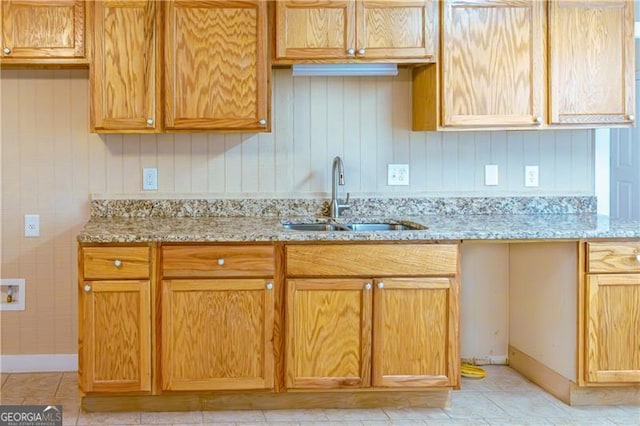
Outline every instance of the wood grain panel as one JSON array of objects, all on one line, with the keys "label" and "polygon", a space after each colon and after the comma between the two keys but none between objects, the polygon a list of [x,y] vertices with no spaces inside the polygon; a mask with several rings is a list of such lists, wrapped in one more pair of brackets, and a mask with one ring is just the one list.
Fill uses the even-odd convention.
[{"label": "wood grain panel", "polygon": [[588,272],[610,273],[635,272],[640,272],[640,242],[601,242],[592,242],[587,244],[587,258]]},{"label": "wood grain panel", "polygon": [[362,48],[367,53],[357,56],[369,59],[376,58],[418,58],[435,60],[437,34],[436,36],[437,7],[438,2],[429,0],[415,1],[374,1],[364,0],[356,2],[357,30],[357,51]]},{"label": "wood grain panel", "polygon": [[57,0],[53,1],[31,0],[23,0],[15,1],[7,0],[2,2],[2,48],[7,47],[11,49],[10,54],[1,53],[3,58],[38,58],[42,59],[59,58],[80,58],[84,57],[85,2],[81,0]]},{"label": "wood grain panel", "polygon": [[266,289],[267,281],[261,279],[235,280],[163,280],[162,323],[162,388],[166,390],[260,389],[272,388],[274,381],[273,347],[274,301],[274,290]]},{"label": "wood grain panel", "polygon": [[393,279],[375,280],[373,331],[374,336],[373,357],[373,385],[387,387],[451,386],[450,377],[452,373],[449,369],[450,344],[449,327],[449,298],[450,280],[445,278],[437,278],[417,279]]},{"label": "wood grain panel", "polygon": [[351,0],[327,0],[322,2],[314,1],[277,1],[275,6],[276,10],[276,58],[298,59],[343,58],[349,58],[348,49],[355,48],[355,3]]},{"label": "wood grain panel", "polygon": [[325,279],[287,280],[287,308],[286,383],[288,388],[343,388],[366,387],[370,385],[371,318],[372,298],[370,290],[365,290],[366,281],[357,279],[343,279],[337,280]]},{"label": "wood grain panel", "polygon": [[562,123],[630,123],[635,107],[634,94],[633,15],[632,1],[620,1],[592,2],[586,1],[559,1],[549,2],[549,50],[551,123]]},{"label": "wood grain panel", "polygon": [[[223,130],[244,129],[267,130],[269,87],[267,39],[267,1],[206,2],[173,1],[166,4],[165,23],[165,125],[166,129]],[[265,120],[265,124],[260,124],[260,120]]]},{"label": "wood grain panel", "polygon": [[536,117],[543,118],[544,98],[544,1],[503,1],[484,1],[479,3],[455,2],[446,3],[443,16],[442,47],[443,113],[442,126],[536,126]]},{"label": "wood grain panel", "polygon": [[306,244],[304,245],[291,245],[286,247],[287,269],[287,276],[390,276],[425,275],[452,275],[456,273],[457,267],[458,246],[454,244],[409,244],[387,245],[356,244],[342,245],[322,245]]},{"label": "wood grain panel", "polygon": [[113,2],[95,2],[93,21],[94,25],[93,60],[90,76],[92,130],[97,131],[105,130],[147,132],[159,131],[161,127],[160,76],[160,60],[159,56],[161,37],[160,4],[154,1],[143,1]]},{"label": "wood grain panel", "polygon": [[273,276],[275,268],[274,246],[228,246],[222,245],[192,246],[187,245],[183,246],[162,246],[162,271],[164,277],[180,278],[193,277],[226,277],[249,276]]},{"label": "wood grain panel", "polygon": [[613,274],[609,275],[587,275],[587,295],[586,306],[587,310],[586,349],[587,381],[595,383],[626,383],[640,382],[640,274]]},{"label": "wood grain panel", "polygon": [[151,306],[149,281],[87,281],[83,284],[90,287],[88,292],[86,286],[79,290],[83,295],[83,316],[82,320],[83,334],[82,356],[84,361],[81,377],[81,384],[83,392],[110,392],[149,391],[151,387],[151,319],[150,314]]},{"label": "wood grain panel", "polygon": [[[82,251],[83,255],[84,273],[84,279],[107,279],[130,278],[149,278],[149,273],[150,251],[149,247],[85,247]],[[120,267],[115,263],[120,262]]]}]

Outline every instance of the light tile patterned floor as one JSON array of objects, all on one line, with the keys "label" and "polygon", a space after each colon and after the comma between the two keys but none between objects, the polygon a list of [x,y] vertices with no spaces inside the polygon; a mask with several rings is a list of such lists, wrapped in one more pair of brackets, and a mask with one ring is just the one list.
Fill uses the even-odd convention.
[{"label": "light tile patterned floor", "polygon": [[221,411],[165,413],[143,412],[111,413],[89,413],[79,410],[80,402],[77,392],[77,373],[1,374],[2,386],[0,396],[0,404],[63,404],[63,421],[65,425],[228,425],[301,425],[305,426],[320,425],[373,425],[531,425],[615,425],[640,426],[640,406],[572,407],[565,405],[508,367],[487,366],[487,378],[479,380],[463,379],[462,390],[453,392],[451,407],[443,409],[437,408],[333,409],[253,411]]}]

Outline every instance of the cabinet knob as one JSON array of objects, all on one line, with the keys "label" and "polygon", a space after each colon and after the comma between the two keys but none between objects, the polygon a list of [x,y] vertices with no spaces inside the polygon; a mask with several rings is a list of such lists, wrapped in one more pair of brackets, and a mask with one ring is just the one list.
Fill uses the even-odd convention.
[{"label": "cabinet knob", "polygon": [[8,47],[4,47],[3,51],[5,55],[6,53],[7,55],[11,53],[11,49]]},{"label": "cabinet knob", "polygon": [[149,126],[150,126],[154,125],[154,119],[152,118],[148,118],[146,121]]},{"label": "cabinet knob", "polygon": [[84,290],[87,294],[88,293],[90,292],[92,288],[91,285],[87,284],[84,286]]},{"label": "cabinet knob", "polygon": [[378,289],[382,289],[384,288],[384,284],[383,282],[379,282],[378,284],[377,282],[377,287]]},{"label": "cabinet knob", "polygon": [[273,288],[273,284],[269,282],[269,283],[266,284],[266,289],[268,290],[272,290]]},{"label": "cabinet knob", "polygon": [[639,262],[640,262],[640,253],[636,255],[636,261]]},{"label": "cabinet knob", "polygon": [[264,119],[260,119],[259,122],[259,124],[263,126],[267,124],[267,121]]},{"label": "cabinet knob", "polygon": [[358,50],[358,54],[361,55],[365,55],[366,52],[364,48],[361,48]]},{"label": "cabinet knob", "polygon": [[364,287],[366,291],[367,290],[371,290],[372,287],[371,283],[366,283]]},{"label": "cabinet knob", "polygon": [[629,121],[633,121],[635,120],[635,116],[633,115],[628,115],[628,117],[627,117]]},{"label": "cabinet knob", "polygon": [[116,259],[114,262],[114,266],[117,268],[120,268],[122,265],[122,261],[120,259]]},{"label": "cabinet knob", "polygon": [[534,118],[534,122],[537,124],[541,124],[542,122],[542,118],[541,116],[537,116]]},{"label": "cabinet knob", "polygon": [[353,48],[349,48],[347,51],[348,56],[349,55],[353,55],[355,54],[355,50]]},{"label": "cabinet knob", "polygon": [[224,258],[219,258],[217,261],[218,265],[222,266],[226,263],[225,262]]}]

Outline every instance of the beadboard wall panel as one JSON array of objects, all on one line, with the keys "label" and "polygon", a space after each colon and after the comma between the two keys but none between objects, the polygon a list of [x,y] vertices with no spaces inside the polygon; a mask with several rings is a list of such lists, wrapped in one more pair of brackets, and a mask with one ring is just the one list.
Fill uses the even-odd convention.
[{"label": "beadboard wall panel", "polygon": [[[88,72],[84,70],[2,70],[0,89],[1,124],[2,225],[0,277],[7,278],[26,278],[26,310],[22,312],[5,311],[0,314],[2,354],[65,354],[77,352],[76,234],[88,218],[90,194],[141,194],[142,167],[158,167],[159,189],[153,196],[208,194],[212,196],[325,196],[330,193],[330,165],[335,154],[344,157],[346,190],[356,194],[393,195],[429,195],[594,194],[593,132],[586,130],[569,131],[412,133],[411,129],[411,82],[408,70],[402,70],[397,78],[292,78],[289,70],[279,68],[273,75],[272,133],[264,134],[216,134],[98,135],[88,133]],[[410,164],[410,185],[403,188],[386,186],[386,167],[389,162]],[[24,214],[41,215],[41,238],[24,238],[22,234]],[[524,166],[528,164],[540,165],[540,187],[524,188]],[[498,164],[500,171],[500,186],[484,187],[484,164]]]}]

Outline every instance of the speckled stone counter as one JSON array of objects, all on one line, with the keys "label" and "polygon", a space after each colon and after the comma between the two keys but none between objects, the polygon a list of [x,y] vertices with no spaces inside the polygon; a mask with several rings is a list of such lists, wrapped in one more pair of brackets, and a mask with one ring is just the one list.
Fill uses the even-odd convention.
[{"label": "speckled stone counter", "polygon": [[387,222],[411,224],[423,229],[396,231],[297,231],[285,229],[283,223],[329,222],[325,215],[327,201],[303,200],[98,200],[92,202],[92,216],[78,236],[78,241],[84,243],[179,242],[308,241],[362,241],[443,240],[510,240],[628,238],[640,238],[640,221],[613,220],[595,214],[595,197],[506,197],[502,198],[381,199],[358,199],[353,201],[351,211],[337,222]]}]

